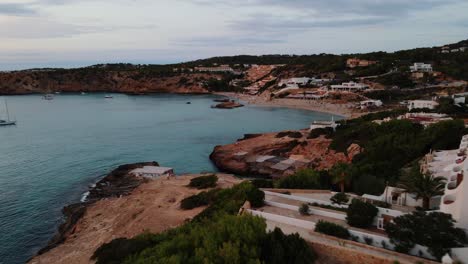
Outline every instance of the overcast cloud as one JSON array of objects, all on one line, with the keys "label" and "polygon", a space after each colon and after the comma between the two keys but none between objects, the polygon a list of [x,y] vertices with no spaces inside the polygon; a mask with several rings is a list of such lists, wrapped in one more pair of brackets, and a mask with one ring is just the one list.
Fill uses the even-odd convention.
[{"label": "overcast cloud", "polygon": [[468,1],[462,0],[261,0],[212,1],[206,0],[0,0],[0,69],[13,69],[59,65],[63,67],[72,67],[105,62],[168,63],[213,56],[244,54],[274,54],[350,53],[383,50],[388,51],[425,46],[441,45],[468,38]]}]

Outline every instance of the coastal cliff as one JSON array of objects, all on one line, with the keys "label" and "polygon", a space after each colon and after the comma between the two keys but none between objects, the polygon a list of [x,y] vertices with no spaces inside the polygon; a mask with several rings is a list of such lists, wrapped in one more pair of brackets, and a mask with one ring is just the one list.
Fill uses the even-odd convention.
[{"label": "coastal cliff", "polygon": [[133,169],[145,166],[159,166],[158,162],[141,162],[143,163],[138,163],[122,165],[118,167],[97,183],[89,191],[86,201],[73,204],[67,206],[62,209],[65,221],[60,225],[56,234],[49,242],[47,246],[41,249],[38,253],[39,255],[43,254],[59,245],[65,241],[65,239],[76,231],[75,226],[78,221],[84,216],[88,207],[94,203],[102,199],[116,197],[124,196],[129,194],[136,188],[145,181],[145,179],[132,176],[128,173]]},{"label": "coastal cliff", "polygon": [[[188,187],[191,179],[201,176],[201,173],[192,175],[182,175],[174,177],[163,177],[152,180],[148,180],[133,189],[128,195],[116,196],[116,192],[108,190],[111,196],[106,199],[101,199],[86,205],[86,210],[80,215],[75,217],[76,221],[68,226],[72,228],[62,236],[62,241],[41,254],[35,256],[28,262],[33,264],[72,263],[95,263],[91,259],[92,255],[100,246],[117,238],[132,238],[143,233],[159,233],[180,226],[194,217],[204,210],[207,206],[203,206],[189,210],[180,209],[180,202],[185,198],[203,191]],[[229,188],[243,181],[230,175],[219,173],[215,175],[219,178],[217,188]],[[124,187],[125,178],[130,179],[125,171],[135,166],[132,164],[122,168],[105,179],[101,183],[113,181],[118,178],[120,187]]]},{"label": "coastal cliff", "polygon": [[329,148],[332,140],[322,135],[315,138],[310,138],[307,130],[302,130],[298,131],[287,131],[275,133],[257,134],[250,134],[232,144],[220,146],[216,146],[209,157],[220,170],[232,173],[243,175],[271,177],[275,178],[284,177],[294,174],[298,170],[307,168],[320,169],[328,169],[338,162],[343,162],[348,163],[352,161],[353,157],[362,151],[360,146],[353,144],[347,149],[346,153],[336,151]]},{"label": "coastal cliff", "polygon": [[163,74],[138,70],[132,70],[122,71],[98,69],[85,69],[59,70],[46,70],[34,71],[34,70],[10,72],[0,72],[0,94],[8,95],[59,92],[113,92],[134,94],[159,93],[203,94],[210,92],[203,85],[203,80],[209,79],[211,75],[201,73],[185,74],[165,73]]}]

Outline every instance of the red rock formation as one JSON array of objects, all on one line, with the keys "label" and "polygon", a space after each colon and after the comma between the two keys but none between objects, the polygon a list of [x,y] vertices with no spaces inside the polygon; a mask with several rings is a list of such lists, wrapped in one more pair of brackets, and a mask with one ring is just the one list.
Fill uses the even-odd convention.
[{"label": "red rock formation", "polygon": [[[289,175],[301,168],[328,169],[338,162],[350,163],[353,157],[362,151],[358,145],[354,144],[349,147],[346,154],[341,152],[337,152],[329,148],[332,140],[322,136],[312,139],[307,139],[308,131],[303,129],[300,134],[291,132],[270,133],[248,137],[233,144],[221,146],[216,146],[210,157],[217,167],[224,171],[244,175],[261,175],[273,177],[280,177]],[[257,159],[262,156],[273,156],[276,158],[262,162],[257,162]],[[292,159],[297,160],[290,168],[286,164]],[[274,166],[282,162],[279,166]]]},{"label": "red rock formation", "polygon": [[136,70],[126,71],[116,71],[92,69],[82,68],[84,69],[72,70],[30,71],[6,72],[0,73],[0,94],[24,94],[54,92],[115,92],[139,94],[146,93],[209,93],[202,85],[202,81],[208,79],[213,76],[201,73],[185,74],[172,74],[167,77],[164,77],[155,73],[147,73],[143,71]]}]

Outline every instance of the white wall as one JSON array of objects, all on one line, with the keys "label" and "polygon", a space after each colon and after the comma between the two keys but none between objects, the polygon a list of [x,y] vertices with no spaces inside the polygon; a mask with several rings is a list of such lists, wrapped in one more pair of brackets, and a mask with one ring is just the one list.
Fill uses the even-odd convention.
[{"label": "white wall", "polygon": [[[314,230],[316,223],[309,221],[302,220],[284,216],[264,212],[248,209],[245,210],[253,215],[262,217],[265,219],[280,223],[307,229]],[[354,230],[349,230],[350,234],[358,238],[358,242],[364,243],[364,238],[369,237],[373,239],[372,247],[373,246],[382,248],[382,240],[387,244],[387,248],[393,250],[393,246],[390,241],[388,237],[383,236],[379,235],[366,233]],[[426,247],[416,245],[410,252],[410,254],[416,256],[420,256],[419,252],[422,252],[422,256],[434,259],[428,252]]]}]

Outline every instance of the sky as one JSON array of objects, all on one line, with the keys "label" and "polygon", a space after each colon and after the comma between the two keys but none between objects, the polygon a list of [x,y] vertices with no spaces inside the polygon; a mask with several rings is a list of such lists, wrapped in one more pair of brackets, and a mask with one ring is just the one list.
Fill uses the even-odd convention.
[{"label": "sky", "polygon": [[247,54],[278,54],[355,53],[377,51],[392,51],[420,47],[432,47],[468,39],[468,0],[230,0],[29,0],[0,0],[0,70],[12,70],[39,67],[78,67],[101,63],[121,62],[151,64],[166,64],[216,56]]}]

